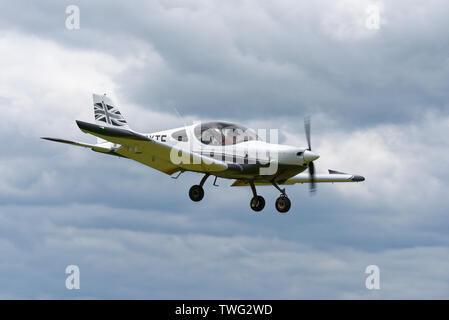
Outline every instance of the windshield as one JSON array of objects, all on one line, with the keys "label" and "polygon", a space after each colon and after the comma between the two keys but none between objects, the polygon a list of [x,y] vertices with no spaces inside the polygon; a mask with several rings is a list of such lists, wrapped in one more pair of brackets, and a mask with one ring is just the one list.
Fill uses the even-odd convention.
[{"label": "windshield", "polygon": [[203,144],[212,145],[231,145],[247,141],[259,140],[258,136],[254,131],[243,126],[232,123],[220,122],[210,122],[208,123],[202,123],[196,126],[194,130],[195,135]]}]

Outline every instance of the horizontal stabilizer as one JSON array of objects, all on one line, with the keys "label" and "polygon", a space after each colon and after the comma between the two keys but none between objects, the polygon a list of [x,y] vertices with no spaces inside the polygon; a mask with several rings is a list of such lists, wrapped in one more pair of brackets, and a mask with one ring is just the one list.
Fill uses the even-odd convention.
[{"label": "horizontal stabilizer", "polygon": [[47,137],[43,137],[40,139],[61,143],[73,145],[82,147],[89,148],[94,151],[97,152],[109,154],[117,156],[122,156],[116,153],[115,154],[115,149],[109,147],[105,147],[100,145],[96,145],[78,142],[63,139]]},{"label": "horizontal stabilizer", "polygon": [[50,141],[62,143],[74,145],[82,147],[92,148],[96,146],[95,145],[83,143],[67,140],[56,138],[45,137],[41,137],[41,139],[48,140]]},{"label": "horizontal stabilizer", "polygon": [[119,142],[121,139],[132,140],[145,141],[154,142],[153,140],[145,136],[132,131],[128,129],[124,129],[104,126],[89,123],[78,120],[76,120],[77,125],[83,132],[88,133],[115,143]]}]

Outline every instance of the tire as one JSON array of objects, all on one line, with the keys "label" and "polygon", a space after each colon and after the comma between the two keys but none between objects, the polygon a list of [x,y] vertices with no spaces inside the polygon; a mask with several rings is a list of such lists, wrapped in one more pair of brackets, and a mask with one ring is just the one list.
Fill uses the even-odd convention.
[{"label": "tire", "polygon": [[263,197],[261,196],[256,196],[251,199],[250,204],[251,209],[257,212],[262,210],[263,209],[265,205],[265,201]]},{"label": "tire", "polygon": [[280,196],[276,201],[275,206],[277,210],[281,213],[285,213],[288,212],[291,206],[291,203],[288,197],[284,196]]},{"label": "tire", "polygon": [[204,189],[199,185],[195,185],[191,187],[189,191],[189,196],[192,201],[197,202],[201,201],[203,199],[204,195]]}]

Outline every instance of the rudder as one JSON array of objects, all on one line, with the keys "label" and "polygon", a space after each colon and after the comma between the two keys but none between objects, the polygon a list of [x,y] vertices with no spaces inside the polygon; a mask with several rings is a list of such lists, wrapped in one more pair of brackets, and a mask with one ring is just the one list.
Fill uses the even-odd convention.
[{"label": "rudder", "polygon": [[108,97],[104,95],[93,94],[94,113],[95,121],[98,125],[117,127],[125,129],[130,129],[125,119],[119,110],[116,104]]},{"label": "rudder", "polygon": [[[104,95],[93,94],[94,117],[96,124],[103,126],[120,127],[125,129],[129,129],[129,126],[116,105],[110,98]],[[107,142],[101,138],[97,138],[97,143],[100,144]]]}]

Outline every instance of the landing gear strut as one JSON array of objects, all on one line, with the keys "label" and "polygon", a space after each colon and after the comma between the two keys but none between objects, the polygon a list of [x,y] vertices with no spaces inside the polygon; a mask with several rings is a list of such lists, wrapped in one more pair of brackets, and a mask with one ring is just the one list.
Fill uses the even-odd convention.
[{"label": "landing gear strut", "polygon": [[250,181],[250,185],[253,193],[253,197],[250,202],[250,205],[251,209],[257,212],[262,210],[263,209],[265,205],[265,201],[263,197],[258,195],[257,194],[254,182]]},{"label": "landing gear strut", "polygon": [[189,192],[189,196],[192,201],[197,202],[201,201],[203,199],[204,195],[204,191],[203,186],[210,174],[205,174],[205,175],[202,179],[199,185],[195,185],[190,188]]},{"label": "landing gear strut", "polygon": [[276,183],[273,179],[271,182],[275,188],[279,190],[281,193],[281,194],[276,201],[275,204],[276,209],[281,213],[285,213],[288,212],[291,206],[291,203],[285,192],[285,189],[281,189]]}]

